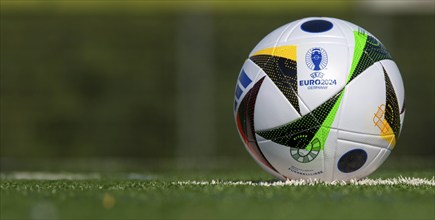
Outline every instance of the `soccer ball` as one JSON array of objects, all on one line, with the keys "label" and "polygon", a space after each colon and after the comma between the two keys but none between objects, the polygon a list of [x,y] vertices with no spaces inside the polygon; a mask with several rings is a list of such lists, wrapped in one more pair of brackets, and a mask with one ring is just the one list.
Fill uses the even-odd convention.
[{"label": "soccer ball", "polygon": [[351,23],[339,19],[322,17],[311,17],[295,21],[278,28],[262,39],[249,55],[243,66],[238,78],[235,91],[234,116],[240,136],[247,150],[263,169],[280,179],[315,179],[325,181],[359,179],[367,176],[373,172],[383,163],[395,146],[402,128],[405,110],[404,86],[399,70],[390,54],[379,40],[367,31]]}]

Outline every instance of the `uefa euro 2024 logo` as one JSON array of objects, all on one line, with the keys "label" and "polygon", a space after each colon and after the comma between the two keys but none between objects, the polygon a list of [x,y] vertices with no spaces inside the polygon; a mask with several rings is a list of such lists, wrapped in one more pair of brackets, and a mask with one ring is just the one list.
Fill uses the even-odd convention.
[{"label": "uefa euro 2024 logo", "polygon": [[312,48],[306,52],[306,65],[312,70],[318,71],[324,69],[327,65],[328,61],[328,57],[326,52],[323,48],[317,47],[316,48]]},{"label": "uefa euro 2024 logo", "polygon": [[315,47],[308,50],[306,54],[305,60],[308,68],[314,71],[309,74],[312,79],[301,78],[299,81],[299,87],[305,87],[308,89],[328,89],[329,86],[333,86],[337,85],[337,80],[334,78],[327,78],[325,73],[320,71],[325,69],[328,63],[328,56],[326,51],[322,48],[318,47]]}]

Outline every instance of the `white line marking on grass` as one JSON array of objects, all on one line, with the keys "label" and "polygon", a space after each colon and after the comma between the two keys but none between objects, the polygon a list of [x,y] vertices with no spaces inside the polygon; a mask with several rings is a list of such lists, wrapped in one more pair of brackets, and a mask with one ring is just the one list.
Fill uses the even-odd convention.
[{"label": "white line marking on grass", "polygon": [[[107,176],[97,173],[76,173],[62,172],[58,173],[54,172],[12,172],[10,173],[0,173],[0,179],[28,180],[92,180],[104,178]],[[132,180],[151,180],[157,178],[153,175],[147,175],[139,173],[126,173],[125,175],[119,176],[114,176],[118,179],[123,179],[121,178]],[[115,178],[110,175],[106,178]]]},{"label": "white line marking on grass", "polygon": [[172,182],[172,184],[177,185],[204,185],[202,186],[211,185],[216,185],[239,186],[264,186],[268,187],[281,186],[312,186],[316,185],[333,186],[358,185],[356,186],[397,186],[401,185],[408,186],[435,186],[435,178],[429,179],[424,178],[404,177],[401,176],[397,178],[379,179],[367,179],[369,178],[358,180],[342,181],[324,182],[315,179],[301,180],[293,180],[270,182],[263,182],[241,181],[223,181],[219,180],[205,181],[182,181]]},{"label": "white line marking on grass", "polygon": [[99,179],[101,178],[100,174],[96,173],[61,173],[39,172],[12,172],[14,173],[2,174],[0,176],[1,179],[5,179],[26,180],[80,180]]}]

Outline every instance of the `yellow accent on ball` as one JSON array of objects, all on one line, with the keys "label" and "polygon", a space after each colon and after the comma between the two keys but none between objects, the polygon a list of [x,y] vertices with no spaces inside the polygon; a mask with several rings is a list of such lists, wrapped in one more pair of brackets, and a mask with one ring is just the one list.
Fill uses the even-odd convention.
[{"label": "yellow accent on ball", "polygon": [[275,47],[263,49],[258,51],[253,54],[253,56],[260,55],[268,55],[281,57],[289,59],[296,61],[296,56],[297,58],[296,51],[296,46],[277,46],[279,47]]}]

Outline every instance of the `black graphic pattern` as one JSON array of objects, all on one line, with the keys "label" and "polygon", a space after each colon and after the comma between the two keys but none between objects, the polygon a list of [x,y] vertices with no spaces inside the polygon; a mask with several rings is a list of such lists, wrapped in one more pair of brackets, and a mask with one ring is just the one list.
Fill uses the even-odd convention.
[{"label": "black graphic pattern", "polygon": [[384,117],[392,129],[395,136],[398,137],[400,130],[400,112],[397,97],[393,87],[390,79],[384,67],[382,67],[383,69],[385,79],[386,93],[386,100],[385,115]]},{"label": "black graphic pattern", "polygon": [[367,41],[363,50],[363,52],[359,61],[348,83],[351,81],[369,67],[373,65],[374,63],[384,59],[392,59],[391,55],[389,53],[386,49],[383,44],[378,41],[373,37],[369,36],[367,36]]},{"label": "black graphic pattern", "polygon": [[299,102],[298,103],[297,93],[298,89],[297,82],[297,74],[296,61],[288,59],[281,57],[266,55],[258,55],[250,57],[253,62],[259,66],[269,77],[275,84],[288,100],[295,109],[300,113]]},{"label": "black graphic pattern", "polygon": [[294,148],[305,148],[310,142],[319,129],[321,125],[328,115],[337,101],[343,90],[342,90],[318,107],[311,112],[298,119],[280,127],[272,129],[261,131],[257,131],[257,134],[261,136],[266,139],[271,140],[282,145],[287,146]]}]

